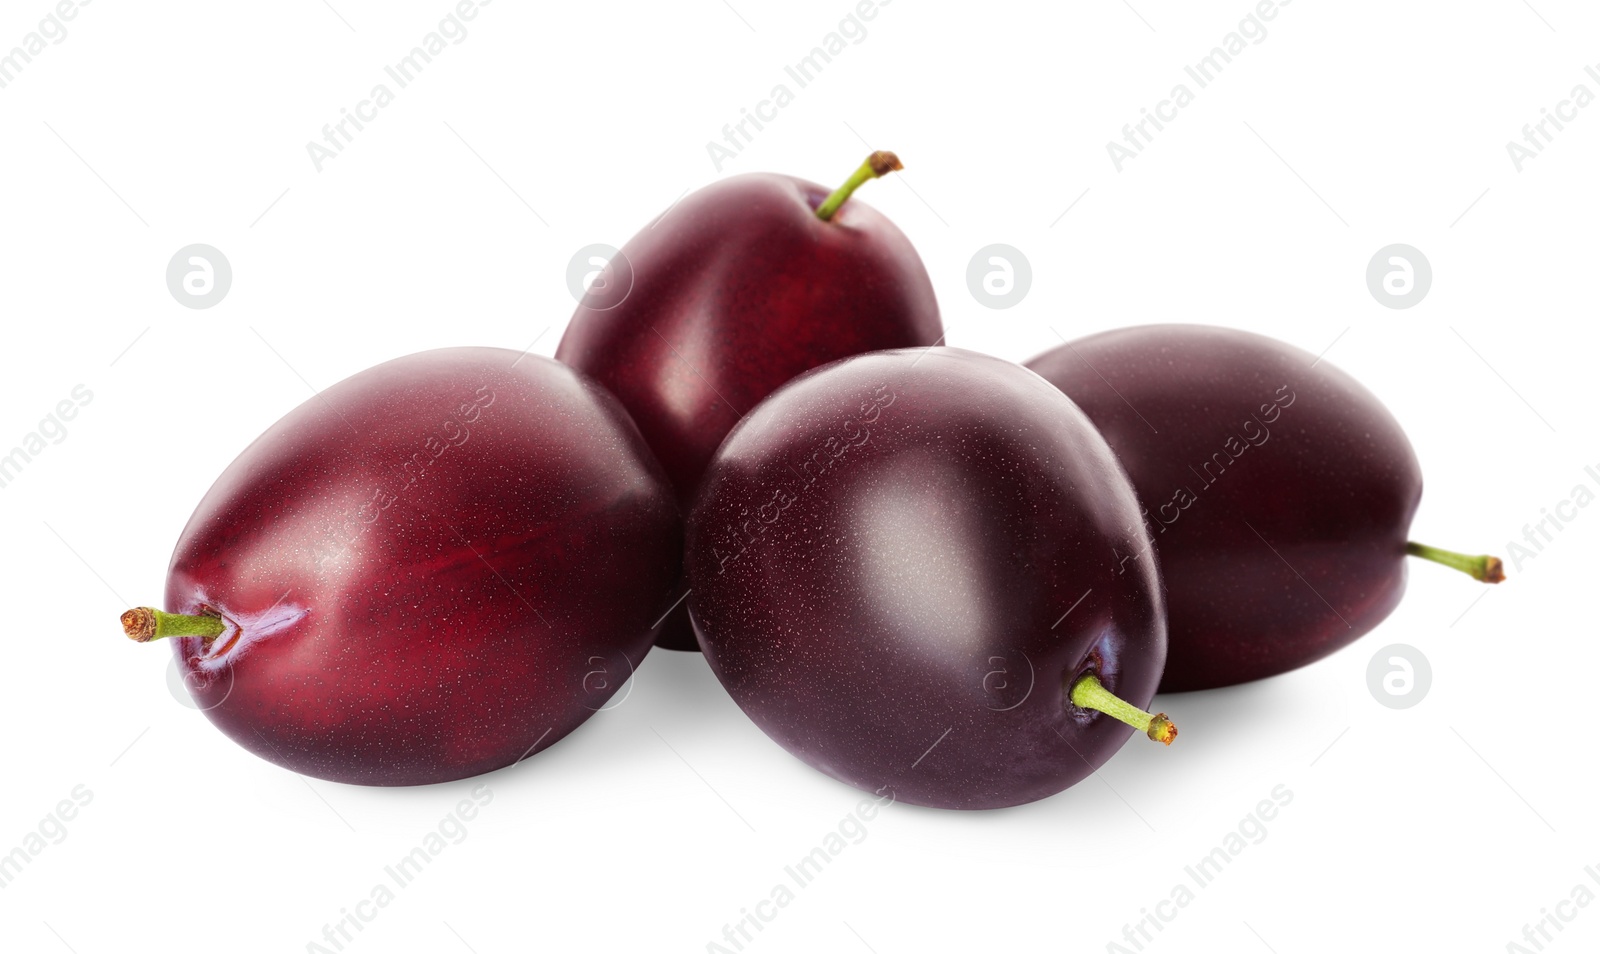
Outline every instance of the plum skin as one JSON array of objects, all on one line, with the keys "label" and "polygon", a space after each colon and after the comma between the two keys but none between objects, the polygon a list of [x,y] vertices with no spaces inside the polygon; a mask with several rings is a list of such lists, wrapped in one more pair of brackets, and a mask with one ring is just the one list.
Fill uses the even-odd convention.
[{"label": "plum skin", "polygon": [[1063,390],[1094,422],[1122,463],[1141,498],[1167,594],[1170,645],[1162,692],[1229,686],[1286,672],[1321,659],[1374,628],[1393,611],[1405,591],[1407,533],[1423,492],[1420,465],[1400,425],[1372,393],[1326,360],[1262,335],[1210,326],[1173,324],[1132,327],[1089,336],[1036,357],[1027,365]]},{"label": "plum skin", "polygon": [[[910,241],[890,220],[857,198],[849,199],[828,222],[814,212],[831,190],[799,178],[767,173],[737,175],[697,191],[632,238],[620,252],[631,272],[631,288],[623,298],[591,295],[576,309],[555,357],[593,375],[622,401],[664,466],[686,514],[709,460],[740,416],[795,375],[842,357],[875,350],[936,344],[944,335],[931,281]],[[696,646],[682,609],[673,612],[657,641],[666,648],[693,650]]]},{"label": "plum skin", "polygon": [[165,602],[170,612],[216,611],[237,628],[209,642],[193,636],[170,640],[193,697],[216,726],[250,752],[299,773],[340,782],[374,785],[416,785],[474,776],[515,762],[556,742],[601,707],[647,652],[681,559],[681,522],[664,475],[620,404],[587,376],[548,359],[492,348],[454,348],[411,355],[368,369],[327,389],[271,426],[222,473],[184,528],[171,559]]},{"label": "plum skin", "polygon": [[1165,625],[1156,570],[1149,560],[1120,573],[1114,552],[1147,544],[1134,493],[1108,447],[1077,409],[1046,381],[1010,362],[956,349],[932,347],[850,357],[800,376],[757,407],[729,435],[709,469],[687,527],[690,616],[708,663],[738,704],[767,734],[793,754],[838,780],[912,804],[963,809],[1001,808],[1047,797],[1086,777],[1128,739],[1133,729],[1103,714],[1072,706],[1066,695],[1080,676],[1093,673],[1113,692],[1142,707],[1155,693],[1165,656]]}]

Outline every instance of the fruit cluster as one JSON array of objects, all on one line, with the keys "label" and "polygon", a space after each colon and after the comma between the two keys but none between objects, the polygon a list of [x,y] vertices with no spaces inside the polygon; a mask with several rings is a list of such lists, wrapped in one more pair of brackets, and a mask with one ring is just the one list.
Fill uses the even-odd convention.
[{"label": "fruit cluster", "polygon": [[699,191],[629,242],[579,306],[553,360],[490,348],[447,349],[398,358],[355,375],[291,412],[241,453],[200,502],[171,556],[164,610],[144,607],[123,614],[124,631],[140,643],[167,637],[194,696],[211,721],[249,751],[301,774],[366,785],[411,785],[470,777],[515,763],[556,742],[604,705],[653,646],[700,651],[743,712],[790,752],[840,781],[918,805],[998,808],[1047,797],[1093,773],[1137,730],[1170,745],[1177,727],[1146,709],[1157,692],[1204,689],[1283,673],[1327,655],[1379,624],[1401,599],[1408,553],[1499,582],[1500,561],[1439,551],[1407,540],[1422,489],[1418,462],[1400,426],[1370,392],[1328,363],[1270,338],[1201,325],[1156,325],[1112,331],[1064,345],[1024,365],[945,346],[933,285],[908,239],[851,193],[901,165],[880,151],[836,191],[782,175],[740,175]]}]

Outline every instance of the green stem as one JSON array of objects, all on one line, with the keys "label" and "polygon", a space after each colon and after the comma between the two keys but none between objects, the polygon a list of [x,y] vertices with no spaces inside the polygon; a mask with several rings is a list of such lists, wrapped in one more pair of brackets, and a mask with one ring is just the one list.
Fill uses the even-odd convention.
[{"label": "green stem", "polygon": [[1137,729],[1143,730],[1150,739],[1170,745],[1177,733],[1176,725],[1163,713],[1152,714],[1130,704],[1108,691],[1093,674],[1082,676],[1073,686],[1070,693],[1071,702],[1078,706],[1102,712]]},{"label": "green stem", "polygon": [[171,637],[197,636],[208,639],[217,637],[225,631],[225,625],[220,617],[213,615],[189,615],[168,613],[148,607],[129,609],[121,615],[121,622],[127,636],[140,643]]},{"label": "green stem", "polygon": [[1499,583],[1505,579],[1501,558],[1489,555],[1470,556],[1421,544],[1413,541],[1406,544],[1406,554],[1429,560],[1463,572],[1481,582],[1490,583]]},{"label": "green stem", "polygon": [[816,211],[817,216],[824,221],[830,221],[838,210],[863,183],[903,168],[900,160],[893,152],[878,151],[871,154],[867,159],[842,186],[826,198]]}]

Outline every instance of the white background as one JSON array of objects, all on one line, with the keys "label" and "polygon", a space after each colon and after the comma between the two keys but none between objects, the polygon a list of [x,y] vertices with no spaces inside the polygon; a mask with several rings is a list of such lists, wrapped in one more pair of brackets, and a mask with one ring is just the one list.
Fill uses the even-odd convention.
[{"label": "white background", "polygon": [[[97,0],[0,92],[0,297],[5,337],[0,449],[12,447],[80,383],[94,399],[0,494],[5,618],[0,854],[18,845],[79,784],[93,799],[0,895],[0,945],[12,951],[304,951],[426,837],[475,783],[383,791],[301,779],[240,750],[168,692],[168,653],[123,639],[116,614],[160,598],[171,544],[206,487],[251,438],[318,389],[391,356],[477,343],[553,353],[573,304],[563,277],[573,252],[595,242],[620,245],[690,188],[755,169],[839,182],[872,147],[898,150],[907,172],[861,193],[912,237],[932,274],[952,343],[1021,360],[1069,338],[1125,323],[1192,319],[1267,332],[1335,362],[1375,391],[1409,430],[1427,479],[1413,536],[1440,546],[1499,553],[1600,468],[1594,413],[1597,103],[1517,171],[1505,147],[1600,66],[1600,13],[1575,0],[1405,4],[1297,0],[1119,174],[1105,151],[1252,9],[1250,2],[893,4],[720,173],[705,150],[854,8],[849,0],[493,5],[320,174],[305,150],[452,9],[448,0],[132,5]],[[1592,798],[1597,507],[1589,508],[1497,589],[1418,563],[1402,606],[1378,630],[1321,663],[1262,683],[1158,699],[1184,733],[1170,750],[1134,740],[1095,777],[1053,798],[1013,810],[968,814],[892,806],[744,947],[746,951],[1106,950],[1279,784],[1292,803],[1149,943],[1145,951],[1500,951],[1582,884],[1600,857]],[[768,741],[726,698],[698,656],[655,652],[638,671],[630,696],[545,754],[485,779],[494,801],[344,949],[359,951],[705,951],[852,810],[862,795],[814,772]],[[181,308],[163,280],[173,252],[198,241],[223,249],[235,270],[231,293],[211,310]],[[1433,263],[1432,291],[1407,311],[1380,306],[1363,279],[1373,252],[1396,241],[1418,246]],[[982,308],[966,285],[967,260],[991,242],[1020,248],[1033,264],[1032,291],[1010,310]],[[1389,643],[1414,645],[1432,662],[1433,688],[1414,709],[1390,710],[1368,693],[1367,663]],[[0,14],[0,50],[19,42],[52,8],[51,0],[7,0]],[[1600,941],[1600,906],[1563,906],[1574,917],[1546,950],[1593,950]]]}]

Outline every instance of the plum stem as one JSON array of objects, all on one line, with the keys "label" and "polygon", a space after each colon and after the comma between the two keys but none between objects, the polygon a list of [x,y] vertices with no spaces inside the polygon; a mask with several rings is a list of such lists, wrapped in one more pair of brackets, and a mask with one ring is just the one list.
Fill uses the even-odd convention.
[{"label": "plum stem", "polygon": [[826,198],[816,211],[816,215],[823,221],[830,221],[838,210],[863,183],[903,168],[901,161],[894,153],[885,151],[876,151],[869,156],[844,184]]},{"label": "plum stem", "polygon": [[1473,556],[1436,548],[1412,541],[1406,544],[1406,553],[1447,566],[1465,573],[1478,581],[1488,583],[1499,583],[1505,579],[1503,564],[1500,558],[1490,555]]},{"label": "plum stem", "polygon": [[1086,674],[1071,687],[1070,700],[1075,705],[1104,713],[1137,729],[1143,730],[1150,739],[1170,745],[1177,734],[1176,725],[1163,713],[1151,714],[1125,701],[1107,690],[1094,674]]},{"label": "plum stem", "polygon": [[129,638],[142,643],[169,637],[197,636],[209,639],[217,637],[225,631],[225,625],[220,617],[213,615],[189,615],[168,613],[148,607],[127,610],[120,618],[124,631]]}]

